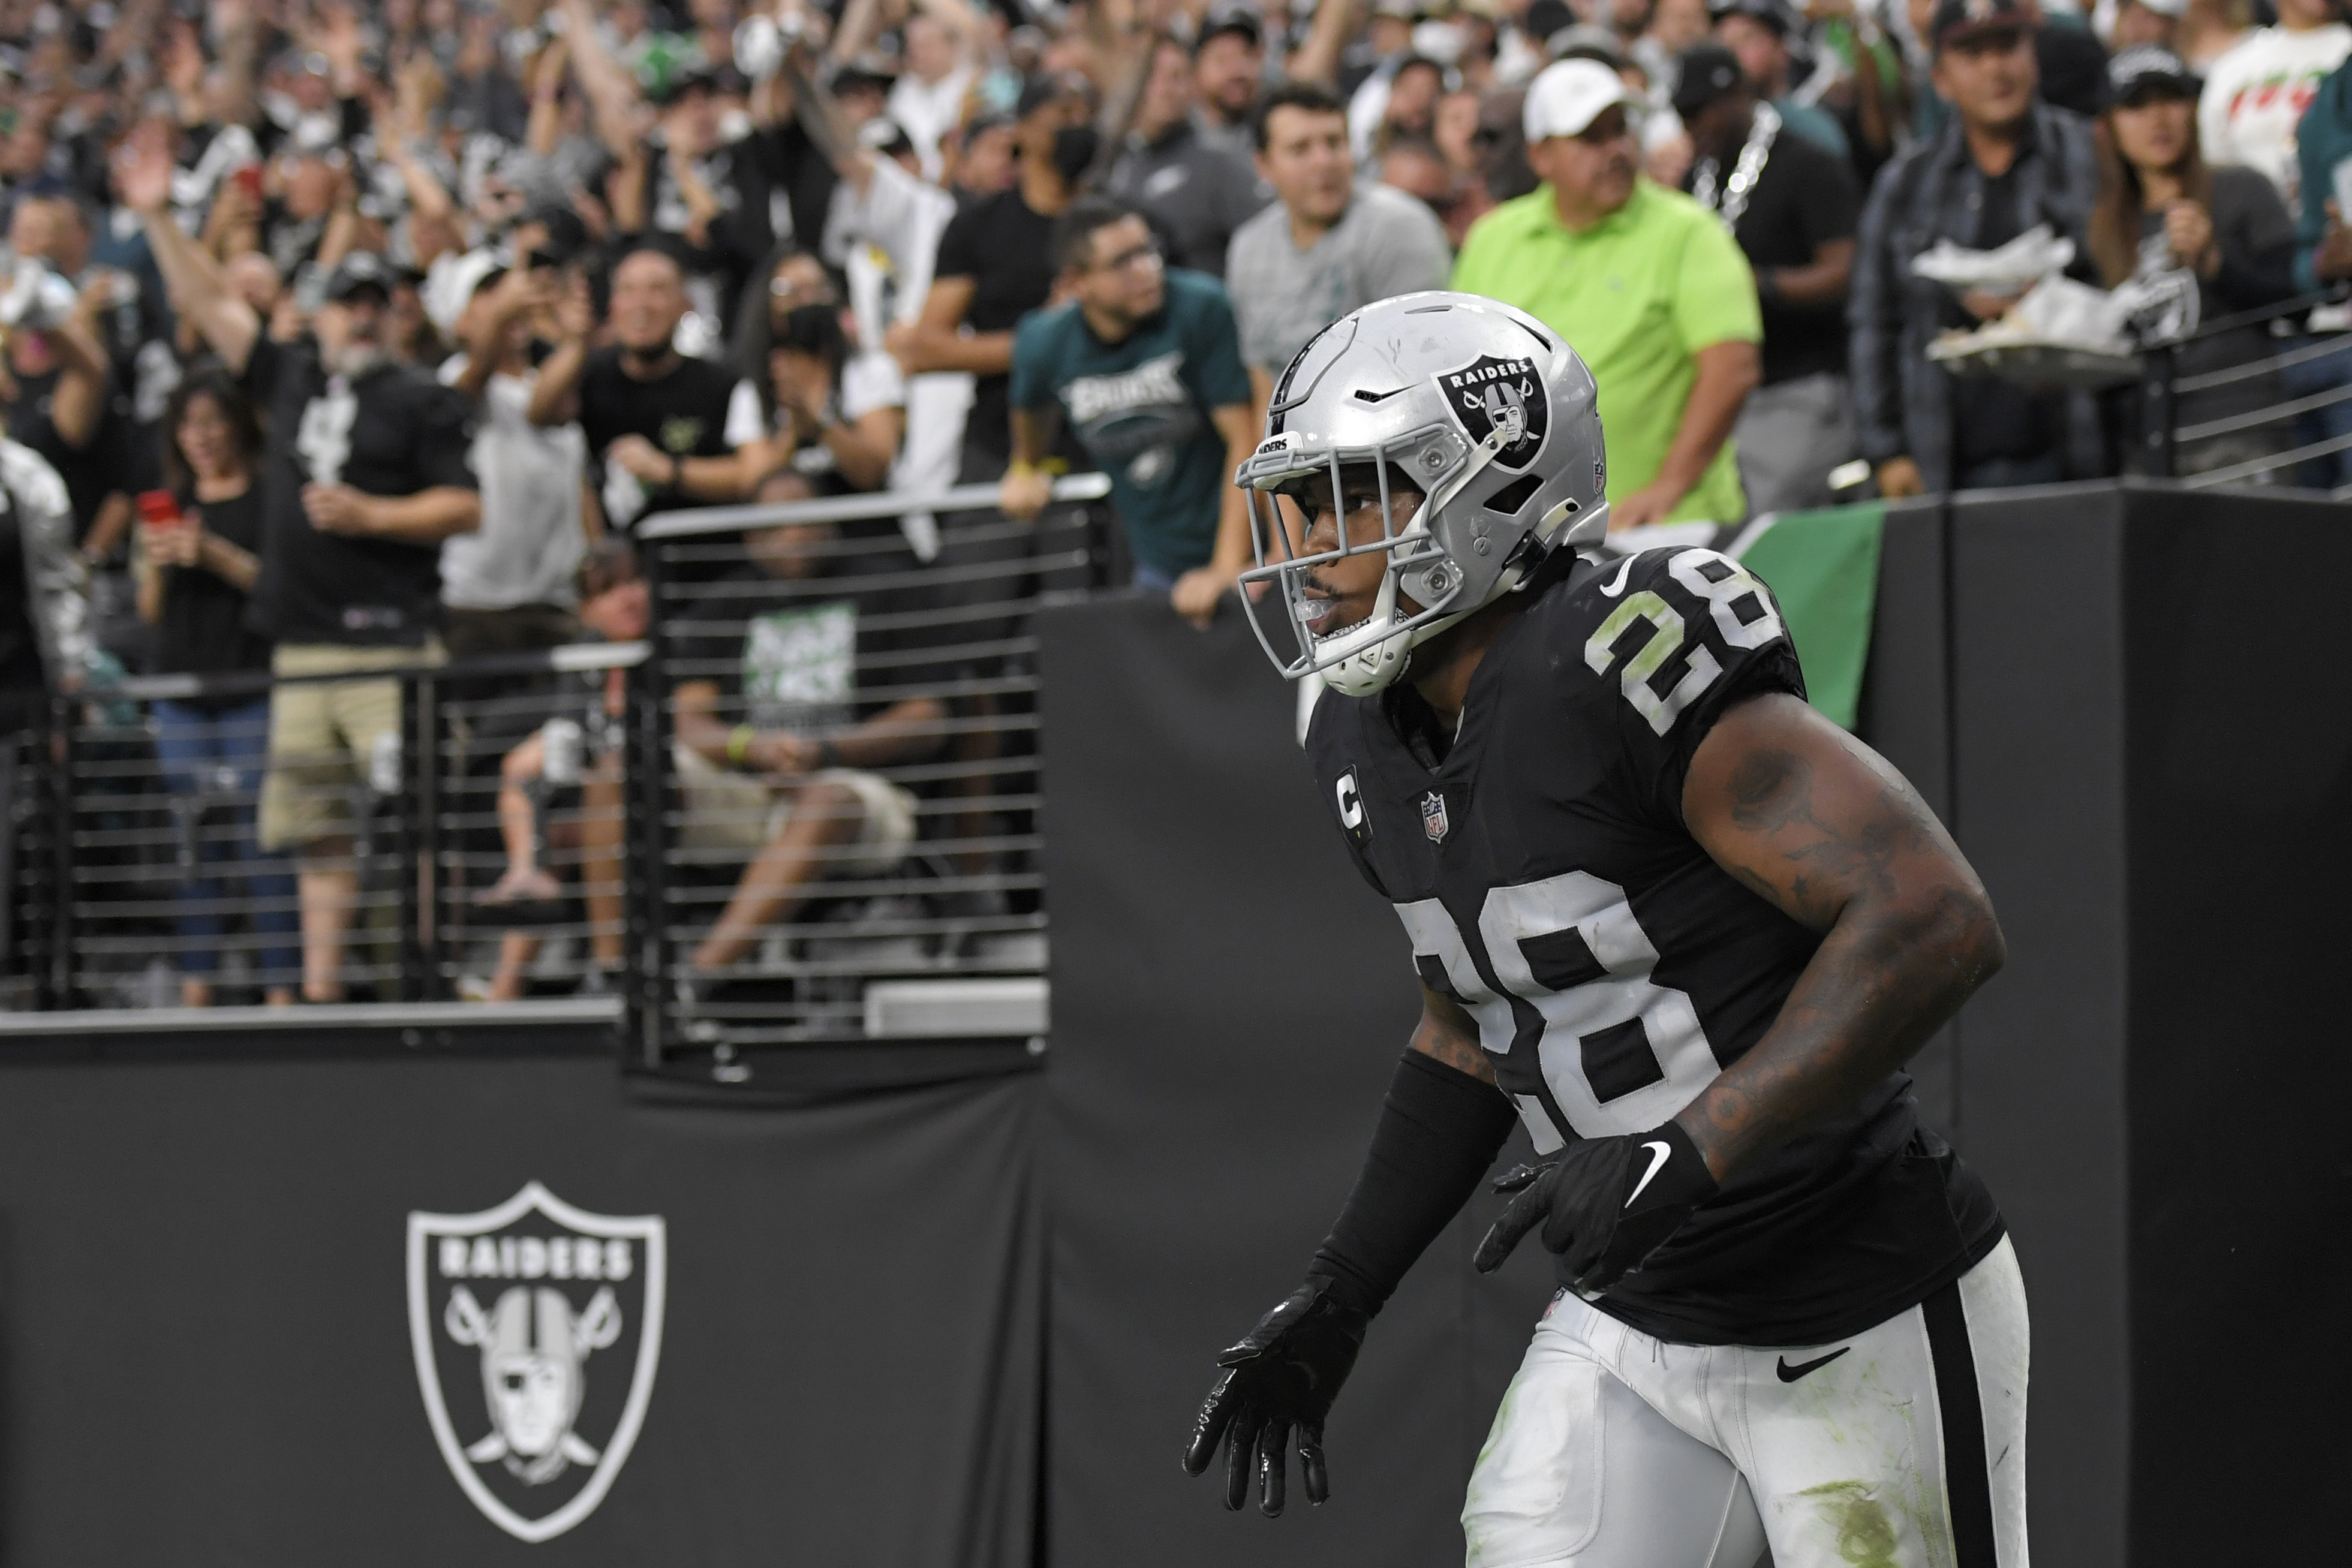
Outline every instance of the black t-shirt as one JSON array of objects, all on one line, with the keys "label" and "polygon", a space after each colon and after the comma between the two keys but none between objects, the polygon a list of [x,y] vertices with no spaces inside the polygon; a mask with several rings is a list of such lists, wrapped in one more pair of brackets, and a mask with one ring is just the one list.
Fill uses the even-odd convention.
[{"label": "black t-shirt", "polygon": [[[156,638],[157,674],[204,674],[267,669],[270,664],[271,642],[247,626],[248,593],[205,568],[175,566],[162,569],[162,612]],[[235,498],[208,502],[184,502],[184,508],[209,532],[258,556],[262,550],[264,511],[257,485]],[[254,700],[250,693],[199,706],[231,706]]]},{"label": "black t-shirt", "polygon": [[127,490],[142,466],[137,460],[131,425],[110,396],[103,403],[97,428],[88,444],[79,449],[67,446],[53,423],[53,399],[63,371],[54,370],[17,379],[18,395],[7,416],[7,437],[33,449],[52,465],[65,483],[74,513],[76,542],[87,536],[107,495]]},{"label": "black t-shirt", "polygon": [[[1769,154],[1734,229],[1738,242],[1755,270],[1811,266],[1822,245],[1855,237],[1860,198],[1850,165],[1784,126],[1773,140]],[[1762,304],[1761,370],[1763,385],[1823,372],[1844,374],[1847,362],[1847,329],[1843,305],[1794,306],[1766,299]],[[1718,171],[1718,191],[1731,170]]]},{"label": "black t-shirt", "polygon": [[[668,484],[616,495],[614,489],[628,476],[607,474],[601,465],[607,447],[623,434],[641,435],[664,453],[681,458],[726,456],[732,449],[725,439],[730,405],[741,377],[732,370],[709,360],[681,356],[668,372],[650,382],[632,378],[622,367],[622,350],[613,347],[592,354],[583,370],[579,393],[580,421],[609,516],[617,528],[627,528],[646,514],[696,503]],[[628,504],[642,497],[642,505],[633,511]]]},{"label": "black t-shirt", "polygon": [[[1429,707],[1408,685],[1361,700],[1323,694],[1307,743],[1319,782],[1361,873],[1396,908],[1411,937],[1417,977],[1472,1013],[1499,1085],[1516,1102],[1539,1151],[1579,1138],[1644,1133],[1675,1115],[1767,1032],[1821,940],[1734,879],[1696,842],[1680,816],[1681,789],[1692,754],[1721,712],[1745,695],[1804,690],[1797,658],[1768,589],[1731,560],[1708,550],[1664,549],[1618,561],[1572,560],[1493,646],[1474,678],[1456,737],[1441,760],[1428,740]],[[1918,1122],[1907,1076],[1895,1072],[1839,1112],[1739,1172],[1641,1268],[1594,1300],[1601,1310],[1663,1340],[1699,1343],[1810,1344],[1850,1335],[1917,1302],[1979,1260],[2000,1239],[2000,1219],[1982,1185]]]},{"label": "black t-shirt", "polygon": [[908,581],[915,564],[902,547],[877,534],[868,540],[847,539],[832,547],[819,576],[785,581],[746,563],[703,587],[677,625],[676,679],[680,685],[707,679],[718,685],[721,722],[813,737],[836,735],[906,697],[936,691],[942,677],[935,651],[940,632],[928,622],[934,596]]},{"label": "black t-shirt", "polygon": [[[2030,459],[2043,455],[2056,445],[2065,428],[2063,410],[2053,399],[2039,398],[2012,383],[1994,376],[1972,375],[1954,379],[1952,402],[1954,476],[1971,465],[1997,459]],[[2022,153],[2001,176],[1983,179],[1984,196],[1972,248],[1990,251],[2016,238],[2025,228],[2019,211],[2018,168]],[[1942,323],[1971,330],[1982,325],[1953,298],[1947,305]]]},{"label": "black t-shirt", "polygon": [[[1010,332],[1024,316],[1044,304],[1049,297],[1057,270],[1051,252],[1054,219],[1037,214],[1026,204],[1017,186],[967,207],[950,221],[940,239],[935,277],[971,278],[975,287],[965,319],[976,333]],[[965,441],[1002,456],[1010,454],[1009,376],[996,374],[976,378],[973,405],[967,419]]]},{"label": "black t-shirt", "polygon": [[249,624],[280,643],[414,646],[421,643],[439,622],[439,545],[331,534],[313,528],[301,502],[305,484],[340,482],[372,497],[406,497],[437,486],[478,488],[467,457],[473,436],[471,408],[456,392],[405,366],[383,365],[352,382],[326,375],[312,347],[278,344],[266,337],[257,338],[243,377],[244,388],[270,415],[262,493],[264,525],[261,576],[252,601]]},{"label": "black t-shirt", "polygon": [[[43,693],[48,678],[41,653],[40,631],[26,571],[26,522],[7,485],[0,482],[0,695],[10,698]],[[10,734],[28,722],[31,710],[18,703],[0,701],[0,735]]]}]

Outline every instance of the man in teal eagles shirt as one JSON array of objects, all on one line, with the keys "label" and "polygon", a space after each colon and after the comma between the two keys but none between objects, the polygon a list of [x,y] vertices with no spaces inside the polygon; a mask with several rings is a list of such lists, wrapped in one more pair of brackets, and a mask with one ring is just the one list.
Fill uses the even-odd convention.
[{"label": "man in teal eagles shirt", "polygon": [[1109,198],[1087,197],[1074,203],[1056,225],[1055,241],[1063,303],[1029,314],[1016,330],[1011,375],[1013,459],[1002,486],[1002,509],[1015,520],[1034,517],[1050,497],[1051,476],[1041,469],[1065,418],[1091,458],[1107,473],[1134,555],[1138,589],[1167,591],[1177,611],[1202,625],[1251,557],[1245,503],[1229,477],[1256,446],[1249,380],[1242,363],[1232,308],[1221,283],[1204,274],[1165,268],[1150,228],[1134,209]]}]

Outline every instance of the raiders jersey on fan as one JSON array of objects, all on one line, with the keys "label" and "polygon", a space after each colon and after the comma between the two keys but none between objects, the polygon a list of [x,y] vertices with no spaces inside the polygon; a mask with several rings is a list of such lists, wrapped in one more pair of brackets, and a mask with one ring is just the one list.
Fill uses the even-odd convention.
[{"label": "raiders jersey on fan", "polygon": [[[1799,664],[1769,591],[1737,563],[1706,549],[1659,549],[1610,562],[1559,554],[1527,591],[1537,599],[1492,646],[1474,676],[1456,735],[1447,738],[1408,679],[1364,699],[1322,694],[1307,743],[1325,795],[1360,871],[1401,915],[1420,979],[1472,1014],[1491,1064],[1542,1153],[1577,1137],[1642,1133],[1673,1117],[1768,1030],[1820,940],[1717,865],[1682,823],[1680,796],[1693,750],[1725,707],[1754,693],[1804,694]],[[1917,1302],[1985,1256],[2002,1233],[1990,1197],[1943,1143],[1918,1124],[1906,1075],[1895,1073],[1842,1114],[1742,1169],[1671,1240],[1594,1303],[1646,1333],[1680,1343],[1804,1345],[1850,1335]]]}]

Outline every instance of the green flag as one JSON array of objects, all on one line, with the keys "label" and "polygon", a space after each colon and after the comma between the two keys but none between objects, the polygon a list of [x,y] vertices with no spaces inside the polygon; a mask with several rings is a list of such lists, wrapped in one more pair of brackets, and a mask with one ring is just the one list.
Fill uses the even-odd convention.
[{"label": "green flag", "polygon": [[1811,700],[1819,711],[1849,730],[1854,728],[1873,622],[1885,504],[1877,503],[1783,514],[1752,524],[1739,533],[1728,550],[1773,591],[1803,667]]}]

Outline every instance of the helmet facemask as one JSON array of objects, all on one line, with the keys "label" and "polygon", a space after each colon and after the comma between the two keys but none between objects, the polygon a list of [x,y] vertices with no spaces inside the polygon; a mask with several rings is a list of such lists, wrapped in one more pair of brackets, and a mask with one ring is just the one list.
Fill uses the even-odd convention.
[{"label": "helmet facemask", "polygon": [[[1258,582],[1276,584],[1296,652],[1286,656],[1271,638],[1263,614],[1251,615],[1263,645],[1288,679],[1319,673],[1328,685],[1349,695],[1368,695],[1392,683],[1403,672],[1412,646],[1444,631],[1480,606],[1463,602],[1465,580],[1427,525],[1490,461],[1500,442],[1470,446],[1454,431],[1434,426],[1362,450],[1318,445],[1278,435],[1264,443],[1237,477],[1248,500],[1256,567],[1240,578],[1246,592]],[[1349,626],[1323,631],[1317,627],[1318,609],[1331,601],[1305,591],[1318,573],[1350,559],[1377,553],[1386,559],[1370,612]],[[1332,547],[1309,553],[1305,548],[1328,498],[1339,535]],[[1377,533],[1354,526],[1368,513],[1378,517]],[[1422,497],[1417,507],[1397,495],[1408,484]],[[1413,475],[1432,474],[1426,485],[1411,485]]]},{"label": "helmet facemask", "polygon": [[[1243,574],[1254,629],[1273,663],[1291,680],[1319,674],[1333,689],[1357,697],[1381,690],[1403,674],[1413,648],[1522,585],[1553,549],[1594,542],[1606,528],[1605,460],[1591,376],[1574,351],[1523,311],[1474,296],[1435,292],[1398,296],[1349,313],[1307,340],[1283,372],[1269,399],[1267,436],[1234,476],[1249,504],[1256,568]],[[1325,606],[1336,583],[1356,605],[1370,591],[1370,612],[1348,627],[1330,626]],[[1344,510],[1338,538],[1314,533],[1314,517],[1327,499]],[[1377,555],[1382,570],[1374,591],[1357,558]],[[1399,499],[1406,486],[1424,497],[1416,509]]]}]

